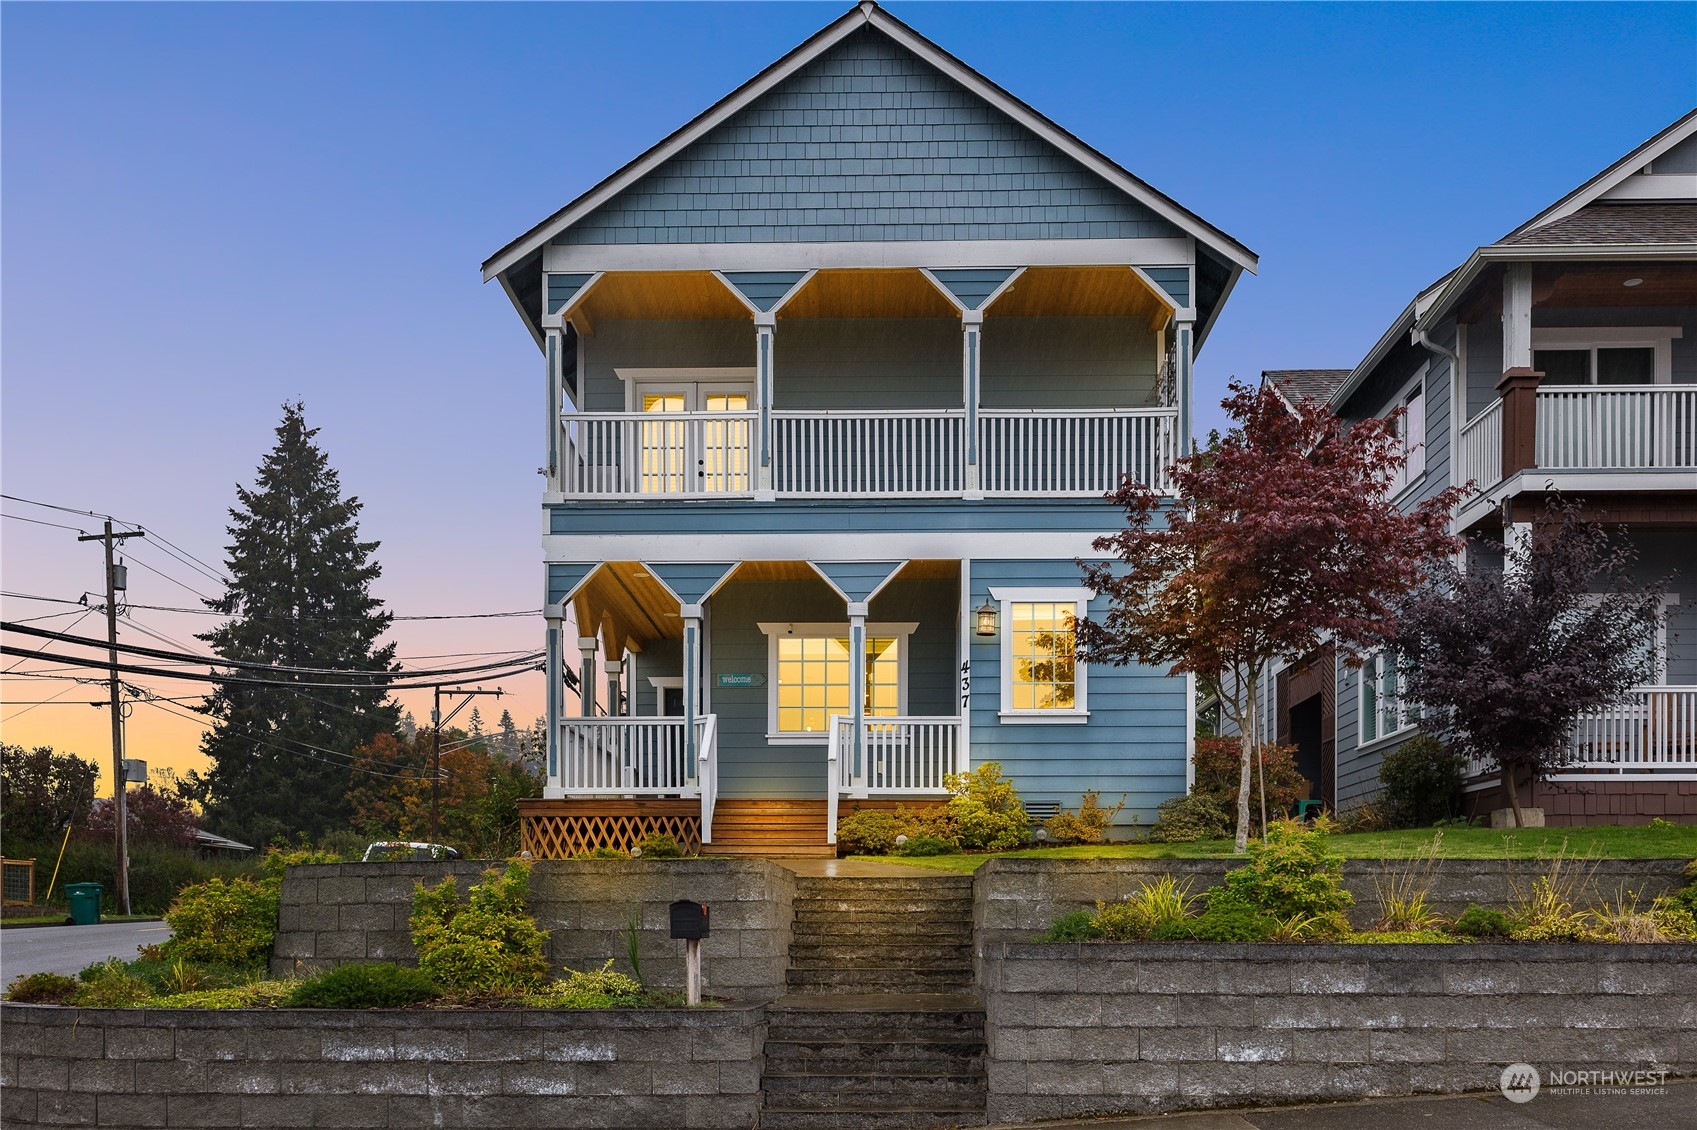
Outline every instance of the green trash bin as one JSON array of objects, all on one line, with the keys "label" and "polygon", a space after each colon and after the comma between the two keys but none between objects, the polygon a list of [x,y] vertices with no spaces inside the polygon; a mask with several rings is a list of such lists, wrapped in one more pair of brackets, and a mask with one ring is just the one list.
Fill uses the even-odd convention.
[{"label": "green trash bin", "polygon": [[99,923],[102,894],[102,886],[98,883],[85,882],[68,884],[64,888],[69,902],[71,919],[74,925],[90,925]]}]

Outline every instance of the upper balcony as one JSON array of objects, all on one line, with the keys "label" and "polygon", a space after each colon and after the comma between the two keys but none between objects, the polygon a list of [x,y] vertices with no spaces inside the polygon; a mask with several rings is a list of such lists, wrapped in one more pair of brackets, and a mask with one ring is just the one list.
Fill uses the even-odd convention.
[{"label": "upper balcony", "polygon": [[1102,496],[1128,475],[1160,491],[1184,436],[1192,326],[1172,293],[1129,265],[968,270],[866,269],[736,275],[717,272],[622,272],[589,277],[559,301],[558,373],[561,414],[550,435],[550,491],[563,500]]}]

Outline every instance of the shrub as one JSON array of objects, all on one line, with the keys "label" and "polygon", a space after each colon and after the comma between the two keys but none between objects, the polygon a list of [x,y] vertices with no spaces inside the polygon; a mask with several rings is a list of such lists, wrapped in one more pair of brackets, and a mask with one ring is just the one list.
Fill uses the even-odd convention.
[{"label": "shrub", "polygon": [[912,822],[889,810],[866,809],[858,811],[843,819],[838,823],[837,840],[839,851],[845,854],[888,855],[895,849],[897,836],[915,834]]},{"label": "shrub", "polygon": [[1452,933],[1475,938],[1507,938],[1511,935],[1513,925],[1507,914],[1473,904],[1469,906],[1450,927]]},{"label": "shrub", "polygon": [[656,832],[648,835],[637,845],[643,859],[676,859],[682,857],[683,851],[674,837],[669,834]]},{"label": "shrub", "polygon": [[1079,810],[1075,813],[1063,809],[1042,824],[1049,843],[1057,845],[1092,844],[1101,843],[1113,820],[1126,806],[1125,797],[1111,807],[1101,807],[1096,790],[1086,790],[1082,795]]},{"label": "shrub", "polygon": [[526,1003],[545,1008],[602,1008],[635,1007],[656,1003],[639,982],[612,970],[611,959],[598,970],[582,971],[565,970],[567,977],[553,982],[540,992],[526,996]]},{"label": "shrub", "polygon": [[938,837],[953,840],[963,849],[997,851],[1023,847],[1029,839],[1029,821],[1011,780],[1003,777],[999,763],[989,762],[967,773],[947,775],[944,782],[952,795],[942,815],[947,827],[933,830]]},{"label": "shrub", "polygon": [[1153,925],[1145,906],[1129,898],[1112,903],[1099,901],[1093,923],[1098,935],[1112,941],[1130,941],[1143,940],[1150,935]]},{"label": "shrub", "polygon": [[1176,923],[1181,924],[1189,919],[1197,897],[1190,894],[1192,881],[1187,879],[1181,884],[1168,874],[1144,886],[1126,898],[1112,904],[1098,901],[1095,925],[1100,935],[1115,940],[1138,940],[1169,929]]},{"label": "shrub", "polygon": [[410,923],[421,969],[441,986],[463,992],[504,994],[533,992],[545,982],[548,966],[542,950],[548,936],[536,926],[525,905],[530,869],[528,862],[513,860],[502,870],[485,871],[483,881],[470,888],[468,900],[462,904],[451,877],[432,889],[418,883]]},{"label": "shrub", "polygon": [[1248,864],[1225,874],[1224,889],[1232,899],[1281,919],[1304,914],[1322,918],[1338,917],[1354,900],[1342,885],[1340,857],[1327,853],[1324,830],[1284,819],[1270,826],[1265,841],[1251,841],[1248,847]]},{"label": "shrub", "polygon": [[6,999],[24,1003],[62,1004],[66,1002],[79,988],[79,981],[74,978],[51,972],[39,972],[19,976],[12,981],[6,993]]},{"label": "shrub", "polygon": [[69,1003],[82,1007],[111,1008],[134,1007],[149,999],[153,994],[147,983],[129,971],[125,963],[116,958],[85,967],[78,975],[79,986]]},{"label": "shrub", "polygon": [[298,982],[262,980],[240,985],[203,990],[153,998],[147,1001],[148,1008],[173,1009],[216,1009],[267,1008],[281,1006],[297,986]]},{"label": "shrub", "polygon": [[1374,881],[1375,894],[1380,907],[1380,914],[1375,928],[1381,931],[1417,931],[1434,929],[1443,923],[1427,901],[1442,842],[1442,831],[1437,831],[1428,846],[1416,850],[1403,860],[1382,862]]},{"label": "shrub", "polygon": [[910,856],[925,857],[959,853],[960,847],[954,842],[942,837],[922,832],[911,837],[896,847],[893,853],[899,856]]},{"label": "shrub", "polygon": [[1346,940],[1352,943],[1367,944],[1454,944],[1455,938],[1438,930],[1421,929],[1398,931],[1373,931],[1350,934]]},{"label": "shrub", "polygon": [[1212,942],[1254,942],[1267,940],[1278,926],[1276,919],[1249,906],[1224,899],[1217,905],[1212,904],[1198,917],[1171,921],[1156,928],[1150,935],[1154,940],[1192,940]]},{"label": "shrub", "polygon": [[1466,759],[1430,735],[1419,734],[1385,755],[1380,763],[1379,778],[1384,787],[1384,798],[1398,827],[1421,827],[1455,816],[1461,810]]},{"label": "shrub", "polygon": [[[1311,797],[1313,787],[1295,766],[1295,746],[1265,745],[1259,748],[1258,763],[1251,763],[1250,784],[1250,824],[1252,832],[1259,833],[1261,821],[1261,779],[1265,776],[1268,819],[1280,819],[1290,814],[1296,801]],[[1192,793],[1214,797],[1229,815],[1229,827],[1235,829],[1241,766],[1241,746],[1238,737],[1224,738],[1197,738],[1194,760],[1195,775]]]},{"label": "shrub", "polygon": [[1047,931],[1036,939],[1038,942],[1059,943],[1071,943],[1093,940],[1103,936],[1095,924],[1095,915],[1087,910],[1076,910],[1062,915],[1053,922]]},{"label": "shrub", "polygon": [[620,849],[603,846],[599,846],[589,851],[577,854],[570,858],[578,860],[627,860],[631,858],[628,852]]},{"label": "shrub", "polygon": [[1669,940],[1682,941],[1697,941],[1697,916],[1684,907],[1671,904],[1664,899],[1659,899],[1651,906],[1650,915],[1659,931]]},{"label": "shrub", "polygon": [[325,1009],[363,1009],[400,1007],[437,997],[439,991],[429,975],[422,971],[389,963],[343,965],[317,975],[295,986],[286,999],[287,1007]]},{"label": "shrub", "polygon": [[259,882],[239,877],[227,881],[216,878],[184,888],[164,916],[174,934],[160,946],[161,955],[167,959],[219,965],[251,965],[264,962],[269,956],[277,924],[280,884],[268,881]]},{"label": "shrub", "polygon": [[1518,941],[1602,941],[1602,933],[1591,925],[1593,915],[1575,908],[1591,894],[1597,863],[1596,858],[1569,856],[1565,840],[1554,856],[1541,859],[1543,873],[1534,877],[1529,887],[1522,886],[1511,873],[1511,897],[1509,917],[1512,921],[1512,937]]},{"label": "shrub", "polygon": [[1182,843],[1205,839],[1223,838],[1231,833],[1232,819],[1222,802],[1215,796],[1193,792],[1185,796],[1170,798],[1157,806],[1157,821],[1151,828],[1149,839],[1155,842]]}]

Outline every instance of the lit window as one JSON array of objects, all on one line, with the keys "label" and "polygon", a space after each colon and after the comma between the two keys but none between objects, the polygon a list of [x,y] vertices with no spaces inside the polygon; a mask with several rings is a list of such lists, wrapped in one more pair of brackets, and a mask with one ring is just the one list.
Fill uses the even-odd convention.
[{"label": "lit window", "polygon": [[[760,629],[769,636],[772,678],[768,695],[768,726],[771,737],[826,740],[831,715],[850,715],[852,675],[850,637],[847,624],[761,624]],[[903,712],[906,639],[916,627],[912,624],[868,624],[865,651],[865,715],[897,718]]]},{"label": "lit window", "polygon": [[1086,592],[1071,590],[996,590],[991,594],[1001,602],[1001,717],[1007,721],[1087,721],[1085,666],[1075,661],[1076,623],[1085,613]]}]

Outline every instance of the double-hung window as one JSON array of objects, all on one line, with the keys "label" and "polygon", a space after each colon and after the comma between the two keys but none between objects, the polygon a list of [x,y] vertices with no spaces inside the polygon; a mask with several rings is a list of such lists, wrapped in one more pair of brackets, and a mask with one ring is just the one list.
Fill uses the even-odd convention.
[{"label": "double-hung window", "polygon": [[1086,666],[1076,660],[1076,623],[1086,615],[1087,591],[1079,589],[993,589],[990,595],[1000,603],[1001,643],[1000,718],[1005,723],[1088,722]]},{"label": "double-hung window", "polygon": [[[822,741],[827,739],[830,716],[852,714],[853,657],[848,624],[761,623],[759,628],[768,638],[768,667],[773,674],[768,687],[768,737],[775,740]],[[896,717],[904,713],[908,638],[917,626],[913,623],[867,624],[864,652],[860,659],[865,671],[864,713],[869,717]]]},{"label": "double-hung window", "polygon": [[1380,649],[1367,657],[1361,670],[1360,714],[1361,744],[1366,745],[1413,728],[1416,718],[1414,711],[1407,707],[1401,696],[1400,679],[1395,653]]},{"label": "double-hung window", "polygon": [[1394,497],[1423,476],[1425,470],[1426,422],[1424,395],[1424,379],[1420,378],[1400,396],[1395,407],[1402,409],[1404,413],[1393,422],[1404,462],[1393,475],[1389,487],[1389,494]]}]

